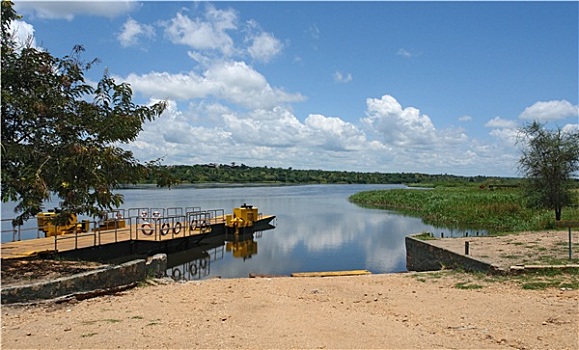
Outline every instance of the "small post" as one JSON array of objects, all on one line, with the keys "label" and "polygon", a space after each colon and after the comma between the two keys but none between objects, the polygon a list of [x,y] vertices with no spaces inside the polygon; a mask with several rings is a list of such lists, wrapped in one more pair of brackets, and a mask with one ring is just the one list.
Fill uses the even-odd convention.
[{"label": "small post", "polygon": [[465,255],[469,255],[469,242],[467,241],[465,241]]},{"label": "small post", "polygon": [[571,226],[569,226],[568,231],[568,237],[569,241],[568,244],[568,248],[569,260],[572,260],[572,237]]}]

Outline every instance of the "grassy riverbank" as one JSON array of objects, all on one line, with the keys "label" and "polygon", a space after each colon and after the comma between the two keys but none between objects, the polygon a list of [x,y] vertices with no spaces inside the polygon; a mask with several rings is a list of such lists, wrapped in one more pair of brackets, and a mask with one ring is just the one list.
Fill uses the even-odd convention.
[{"label": "grassy riverbank", "polygon": [[[407,215],[421,217],[426,223],[435,225],[455,228],[484,229],[494,234],[503,232],[532,231],[555,228],[554,212],[549,210],[528,209],[522,191],[518,188],[483,189],[474,187],[439,187],[432,189],[401,189],[360,192],[351,196],[350,201],[362,206],[394,210]],[[576,220],[579,216],[579,206],[563,208],[563,220]]]}]

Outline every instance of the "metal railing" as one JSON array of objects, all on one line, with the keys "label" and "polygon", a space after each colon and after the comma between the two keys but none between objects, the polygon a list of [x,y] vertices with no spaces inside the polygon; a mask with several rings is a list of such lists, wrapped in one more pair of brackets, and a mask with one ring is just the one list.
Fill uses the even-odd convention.
[{"label": "metal railing", "polygon": [[37,226],[28,227],[19,225],[13,225],[14,219],[1,219],[1,232],[2,237],[1,241],[3,242],[5,241],[4,236],[11,235],[11,239],[6,241],[18,241],[22,240],[23,235],[24,235],[28,232],[35,232],[30,238],[39,238],[43,236],[43,235]]}]

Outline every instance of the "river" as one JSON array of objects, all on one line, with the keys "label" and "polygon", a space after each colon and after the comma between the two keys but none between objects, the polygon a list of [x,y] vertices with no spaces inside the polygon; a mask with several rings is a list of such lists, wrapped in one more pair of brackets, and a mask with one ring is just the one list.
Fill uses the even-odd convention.
[{"label": "river", "polygon": [[[216,241],[206,241],[207,245],[191,252],[185,252],[176,257],[169,257],[169,274],[195,279],[214,277],[232,278],[237,277],[247,277],[249,273],[279,275],[288,275],[293,272],[350,270],[365,269],[373,273],[388,273],[406,271],[404,237],[410,234],[427,231],[439,234],[442,229],[424,224],[421,219],[400,215],[390,211],[358,207],[347,200],[350,195],[365,190],[399,188],[404,187],[399,185],[302,185],[296,186],[202,188],[157,189],[153,188],[120,190],[126,200],[122,208],[160,208],[197,206],[206,209],[223,209],[229,214],[233,208],[245,203],[258,207],[260,212],[276,216],[275,228],[237,239],[233,237],[223,237]],[[13,204],[2,203],[2,220],[12,216]],[[6,232],[2,232],[2,241],[8,240]]]}]

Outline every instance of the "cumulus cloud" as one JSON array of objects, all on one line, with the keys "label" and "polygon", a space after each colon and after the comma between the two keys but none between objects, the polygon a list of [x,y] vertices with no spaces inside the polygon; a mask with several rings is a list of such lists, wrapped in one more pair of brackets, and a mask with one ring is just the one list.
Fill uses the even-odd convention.
[{"label": "cumulus cloud", "polygon": [[24,47],[29,45],[34,48],[38,48],[35,38],[34,34],[35,32],[34,27],[30,24],[24,21],[19,20],[15,20],[10,23],[10,30],[19,48],[20,47]]},{"label": "cumulus cloud", "polygon": [[489,128],[516,128],[516,122],[509,120],[503,119],[497,116],[486,123],[485,126]]},{"label": "cumulus cloud", "polygon": [[353,78],[351,73],[343,73],[339,71],[335,71],[333,75],[333,78],[335,82],[340,83],[344,83],[351,82]]},{"label": "cumulus cloud", "polygon": [[518,129],[517,123],[515,121],[509,120],[504,119],[497,116],[486,123],[485,127],[492,129],[489,134],[495,138],[500,142],[506,144],[510,146],[514,146],[516,144]]},{"label": "cumulus cloud", "polygon": [[175,101],[169,100],[169,106],[163,116],[152,122],[145,125],[136,142],[126,146],[140,159],[156,158],[160,154],[167,155],[165,159],[171,164],[186,164],[215,162],[228,163],[234,161],[248,164],[286,167],[290,164],[297,168],[317,168],[336,169],[336,162],[340,162],[338,169],[346,169],[367,158],[374,163],[372,154],[384,154],[385,150],[381,143],[367,139],[363,131],[353,124],[336,117],[328,117],[321,115],[311,115],[301,122],[289,109],[279,106],[269,109],[255,109],[243,112],[233,110],[217,103],[209,104],[201,102],[189,105],[189,109],[185,110]]},{"label": "cumulus cloud", "polygon": [[[516,162],[512,156],[512,145],[504,143],[497,143],[489,145],[467,136],[463,130],[455,127],[437,128],[431,118],[414,107],[403,107],[393,96],[385,95],[380,98],[369,98],[366,102],[367,106],[366,117],[361,119],[361,123],[366,126],[368,133],[375,133],[382,149],[376,152],[364,152],[371,157],[363,162],[371,161],[376,162],[375,166],[384,169],[388,163],[388,169],[397,169],[393,171],[423,172],[427,169],[446,169],[449,173],[462,174],[482,173],[487,174],[495,168],[496,173],[515,172]],[[496,119],[489,125],[508,125]]]},{"label": "cumulus cloud", "polygon": [[[374,138],[371,134],[381,134],[361,127],[368,127],[368,120],[360,120],[360,124],[352,123],[337,117],[312,114],[302,121],[293,114],[289,108],[278,106],[245,110],[236,110],[217,102],[208,103],[209,99],[200,99],[196,102],[189,102],[186,109],[171,100],[168,109],[161,118],[146,124],[136,143],[127,146],[140,159],[152,159],[163,153],[168,164],[222,163],[241,162],[254,166],[292,167],[296,168],[398,172],[423,172],[427,169],[442,169],[446,172],[462,174],[479,173],[487,174],[494,169],[499,173],[503,173],[516,165],[516,160],[504,143],[482,143],[468,137],[458,128],[437,129],[431,120],[417,109],[410,107],[403,108],[393,97],[386,95],[379,99],[369,99],[367,108],[374,124],[386,128],[396,128],[398,133],[405,134],[398,143],[384,137]],[[488,125],[508,125],[495,120]],[[407,136],[414,133],[420,135],[416,137]]]},{"label": "cumulus cloud", "polygon": [[306,118],[305,123],[312,135],[311,142],[327,150],[336,151],[361,151],[368,148],[371,148],[367,141],[365,134],[354,125],[339,118],[335,117],[328,117],[317,114],[312,114]]},{"label": "cumulus cloud", "polygon": [[149,38],[153,38],[155,35],[155,31],[152,25],[141,24],[135,20],[130,17],[123,25],[121,32],[118,34],[117,38],[121,45],[121,46],[125,47],[134,46],[138,45],[140,37]]},{"label": "cumulus cloud", "polygon": [[467,122],[472,121],[472,117],[469,115],[465,115],[458,118],[458,120],[462,122]]},{"label": "cumulus cloud", "polygon": [[93,16],[98,16],[112,18],[117,17],[123,14],[128,13],[134,10],[139,6],[137,2],[132,0],[126,1],[117,1],[19,1],[15,2],[15,10],[20,14],[25,14],[47,19],[62,19],[71,20],[76,16],[82,15]]},{"label": "cumulus cloud", "polygon": [[283,45],[276,37],[269,33],[262,32],[251,39],[252,43],[248,49],[248,52],[253,59],[263,62],[268,62],[282,51]]},{"label": "cumulus cloud", "polygon": [[389,95],[384,95],[381,99],[371,98],[367,99],[367,117],[362,120],[376,131],[383,135],[385,142],[401,147],[414,147],[420,145],[427,145],[435,142],[437,137],[436,130],[429,116],[421,114],[419,110],[413,107],[402,108],[399,102],[393,97]]},{"label": "cumulus cloud", "polygon": [[570,134],[579,132],[579,123],[577,124],[568,124],[563,127],[562,130],[563,133],[567,133]]},{"label": "cumulus cloud", "polygon": [[185,14],[181,13],[177,13],[175,17],[164,23],[165,31],[166,36],[174,43],[188,46],[196,50],[213,50],[227,56],[234,54],[234,42],[228,32],[237,28],[237,15],[235,11],[231,9],[227,10],[219,10],[212,6],[208,5],[203,18],[191,18]]},{"label": "cumulus cloud", "polygon": [[276,107],[270,110],[261,109],[252,111],[246,115],[235,113],[230,113],[223,116],[226,129],[232,132],[232,138],[237,142],[253,146],[264,147],[286,148],[298,145],[306,139],[308,132],[303,124],[289,111],[281,107]]},{"label": "cumulus cloud", "polygon": [[218,62],[209,68],[201,74],[190,72],[186,74],[172,74],[165,72],[154,72],[142,75],[132,74],[121,80],[129,82],[135,91],[153,98],[182,100],[211,97],[222,99],[241,106],[254,109],[264,108],[268,109],[283,103],[303,101],[304,97],[300,94],[286,92],[282,89],[272,87],[267,81],[265,77],[244,62]]},{"label": "cumulus cloud", "polygon": [[540,101],[526,108],[519,116],[520,119],[529,120],[535,120],[544,122],[564,119],[568,117],[579,117],[579,106],[573,104],[566,100],[552,100],[550,101]]}]

